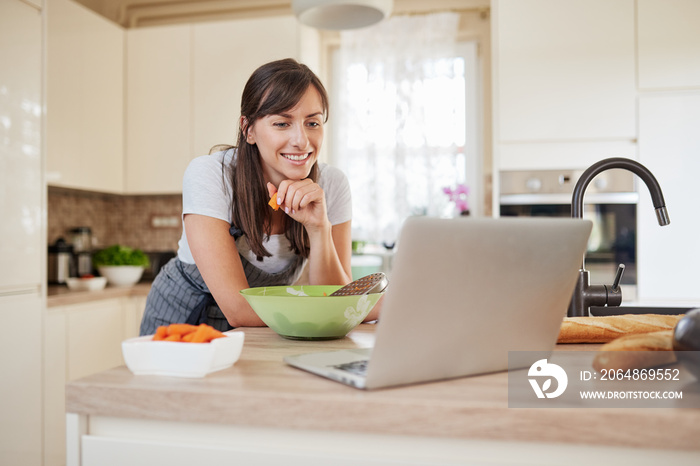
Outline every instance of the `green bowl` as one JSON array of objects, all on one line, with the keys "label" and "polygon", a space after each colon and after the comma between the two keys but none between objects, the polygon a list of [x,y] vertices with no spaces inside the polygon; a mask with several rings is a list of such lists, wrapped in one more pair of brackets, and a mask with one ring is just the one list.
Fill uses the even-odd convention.
[{"label": "green bowl", "polygon": [[363,321],[377,302],[383,293],[349,296],[329,296],[341,286],[306,286],[277,286],[252,288],[241,290],[241,293],[264,323],[284,338],[300,340],[326,340],[342,338]]}]

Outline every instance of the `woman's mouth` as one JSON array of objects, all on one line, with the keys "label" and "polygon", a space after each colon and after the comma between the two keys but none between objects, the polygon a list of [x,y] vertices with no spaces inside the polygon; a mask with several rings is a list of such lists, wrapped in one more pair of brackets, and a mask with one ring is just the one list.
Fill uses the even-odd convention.
[{"label": "woman's mouth", "polygon": [[297,162],[304,161],[308,158],[309,158],[311,154],[309,151],[308,153],[298,154],[292,154],[282,153],[281,155],[285,158],[289,160]]}]

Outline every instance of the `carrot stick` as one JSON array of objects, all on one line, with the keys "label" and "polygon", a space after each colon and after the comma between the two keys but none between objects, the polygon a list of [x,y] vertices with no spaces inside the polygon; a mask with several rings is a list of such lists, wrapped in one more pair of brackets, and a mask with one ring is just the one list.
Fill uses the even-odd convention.
[{"label": "carrot stick", "polygon": [[196,326],[188,324],[182,323],[175,323],[168,326],[168,335],[172,335],[177,334],[181,336],[185,335],[192,332],[196,330]]},{"label": "carrot stick", "polygon": [[217,338],[225,337],[223,333],[206,324],[201,324],[197,326],[188,324],[175,323],[167,326],[159,326],[156,331],[153,337],[153,341],[173,341],[182,342],[207,343]]},{"label": "carrot stick", "polygon": [[206,324],[201,324],[195,333],[192,339],[192,343],[205,343],[209,342],[213,339],[223,336],[221,332]]},{"label": "carrot stick", "polygon": [[168,335],[168,327],[166,326],[159,326],[156,331],[154,335],[153,340],[156,341],[164,340]]},{"label": "carrot stick", "polygon": [[215,339],[224,337],[224,334],[218,330],[215,329],[211,327],[210,326],[207,330],[206,340],[204,341],[209,342],[210,342]]}]

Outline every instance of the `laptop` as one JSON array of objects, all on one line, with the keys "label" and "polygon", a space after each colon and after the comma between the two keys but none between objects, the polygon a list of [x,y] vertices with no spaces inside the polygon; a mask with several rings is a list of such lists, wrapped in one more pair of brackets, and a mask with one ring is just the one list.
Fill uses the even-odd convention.
[{"label": "laptop", "polygon": [[287,356],[283,361],[292,366],[361,389],[372,389],[455,378],[508,370],[508,351],[551,351],[556,343],[562,321],[566,315],[592,226],[589,220],[565,218],[467,218],[445,219],[425,217],[411,217],[406,220],[401,230],[378,324],[373,348],[317,352]]}]

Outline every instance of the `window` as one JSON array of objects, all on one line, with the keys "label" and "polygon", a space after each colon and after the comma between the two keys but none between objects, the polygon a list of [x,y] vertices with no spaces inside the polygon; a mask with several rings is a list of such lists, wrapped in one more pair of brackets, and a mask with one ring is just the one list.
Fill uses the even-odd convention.
[{"label": "window", "polygon": [[347,53],[342,47],[334,52],[332,74],[332,161],[348,175],[353,193],[353,239],[392,244],[404,219],[409,215],[455,216],[455,207],[442,188],[466,184],[469,188],[468,200],[472,214],[479,214],[481,200],[480,111],[477,42],[454,42],[443,48],[434,47],[421,51],[398,40],[395,50],[391,50],[391,42],[376,55],[387,59],[377,59],[362,53]]}]

